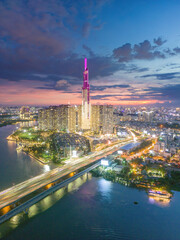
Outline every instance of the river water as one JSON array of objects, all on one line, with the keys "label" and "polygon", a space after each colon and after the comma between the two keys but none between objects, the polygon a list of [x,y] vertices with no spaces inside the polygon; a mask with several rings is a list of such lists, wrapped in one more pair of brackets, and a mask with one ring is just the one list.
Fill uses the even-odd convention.
[{"label": "river water", "polygon": [[9,126],[1,127],[0,130],[0,191],[7,188],[13,186],[11,185],[16,184],[26,180],[32,177],[36,176],[49,170],[50,168],[46,165],[41,164],[26,154],[21,151],[16,152],[16,143],[12,141],[7,141],[6,138],[8,136],[14,131],[18,125],[11,125]]},{"label": "river water", "polygon": [[[46,239],[61,240],[112,240],[116,239],[129,240],[180,240],[180,192],[175,192],[172,201],[166,204],[157,203],[149,199],[145,191],[141,191],[131,188],[99,178],[93,178],[88,180],[80,187],[75,188],[72,192],[68,192],[58,201],[44,211],[31,217],[33,210],[30,210],[29,216],[25,216],[23,221],[16,218],[12,219],[11,223],[7,222],[0,231],[6,231],[7,236],[3,239],[12,240],[26,239],[29,240],[42,240]],[[35,206],[35,211],[44,208],[46,203],[51,204],[54,198],[53,194],[49,199],[40,203],[40,206]],[[8,226],[16,228],[8,234]],[[135,200],[139,204],[134,204]]]},{"label": "river water", "polygon": [[[66,187],[57,191],[30,208],[28,214],[19,214],[0,226],[0,238],[10,240],[42,240],[46,239],[53,240],[111,240],[115,239],[130,240],[180,240],[180,192],[175,192],[171,201],[166,200],[162,202],[157,199],[149,199],[145,191],[127,187],[119,184],[104,180],[103,178],[92,178],[90,174],[83,176],[70,184]],[[37,174],[44,171],[43,167],[26,156],[22,156],[23,160],[18,160],[19,158],[14,152],[13,148],[8,145],[1,137],[1,151],[4,145],[10,151],[7,156],[10,158],[6,164],[6,154],[1,155],[1,165],[6,171],[1,178],[3,182],[7,179],[9,185],[13,182],[18,182],[25,177]],[[5,130],[1,129],[1,134],[4,130],[5,135],[14,128],[11,126]],[[14,168],[11,166],[15,161],[16,171],[14,173]],[[8,174],[12,174],[10,182]],[[25,170],[25,174],[19,174]],[[18,159],[11,157],[11,154]],[[134,204],[135,201],[139,204]]]}]

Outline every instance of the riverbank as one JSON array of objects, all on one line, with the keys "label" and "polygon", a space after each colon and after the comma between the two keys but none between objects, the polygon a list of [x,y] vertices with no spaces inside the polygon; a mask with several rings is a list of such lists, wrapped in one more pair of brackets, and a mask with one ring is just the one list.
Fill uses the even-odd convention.
[{"label": "riverbank", "polygon": [[169,174],[166,173],[163,177],[159,176],[153,177],[146,174],[145,175],[145,170],[143,174],[139,173],[139,174],[134,173],[133,167],[132,169],[129,164],[126,166],[122,167],[121,171],[118,172],[114,170],[111,170],[107,167],[103,167],[101,166],[91,171],[93,176],[96,177],[102,177],[107,180],[110,181],[122,184],[127,186],[134,187],[139,189],[143,189],[147,191],[149,190],[147,189],[153,189],[158,188],[156,189],[166,190],[170,192],[174,190],[179,191],[180,191],[180,172],[178,171],[174,171]]},{"label": "riverbank", "polygon": [[15,141],[8,141],[7,138],[12,132],[16,130],[19,125],[9,125],[4,127],[0,128],[0,154],[1,152],[0,161],[1,165],[0,166],[0,191],[1,191],[21,182],[28,180],[28,179],[44,173],[47,171],[52,169],[56,167],[53,163],[48,165],[42,164],[22,151],[17,151],[17,145]]},{"label": "riverbank", "polygon": [[[41,131],[38,131],[36,127],[36,129],[30,128],[18,128],[17,130],[7,137],[8,142],[9,141],[13,141],[15,142],[19,145],[19,149],[28,155],[42,164],[48,164],[51,162],[49,158],[48,159],[48,155],[43,158],[42,157],[37,155],[37,152],[34,151],[33,153],[32,149],[35,145],[37,147],[35,148],[40,148],[45,150],[48,147],[45,145],[46,139],[46,137],[48,137],[50,133],[45,133]],[[18,151],[18,146],[17,149]]]},{"label": "riverbank", "polygon": [[37,161],[44,165],[48,164],[46,163],[39,158],[38,158],[34,155],[31,153],[27,152],[24,150],[22,150],[23,152],[31,157]]},{"label": "riverbank", "polygon": [[44,164],[49,164],[52,162],[58,165],[58,166],[63,165],[65,161],[69,161],[71,159],[76,159],[93,153],[98,152],[104,151],[109,148],[113,148],[121,143],[128,141],[128,139],[123,141],[119,140],[112,142],[108,142],[102,146],[101,151],[91,151],[91,147],[90,144],[89,139],[84,136],[78,134],[72,133],[61,132],[53,131],[42,131],[37,128],[21,128],[17,129],[14,133],[8,136],[7,139],[11,141],[16,141],[16,143],[20,145],[20,147],[23,151],[31,156],[35,159]]},{"label": "riverbank", "polygon": [[13,125],[17,124],[21,122],[28,122],[33,120],[28,120],[14,119],[9,119],[7,120],[6,120],[2,122],[0,122],[0,127],[8,126],[9,125]]},{"label": "riverbank", "polygon": [[[28,155],[40,163],[44,165],[48,163],[49,162],[45,162],[44,159],[39,158],[32,153],[28,152],[30,151],[25,150],[25,147],[21,146],[20,149],[21,147],[21,151]],[[16,144],[20,144],[18,143],[24,144],[25,142],[18,140],[17,139],[12,137],[13,134],[9,135],[6,139],[9,141],[16,142]]]},{"label": "riverbank", "polygon": [[[105,240],[109,239],[114,240],[120,239],[135,240],[139,239],[148,240],[179,240],[180,231],[179,224],[180,206],[179,208],[180,198],[180,192],[174,192],[173,199],[169,202],[156,201],[154,198],[150,198],[146,192],[135,188],[125,186],[100,178],[93,177],[85,182],[80,179],[70,186],[66,190],[62,189],[50,195],[44,200],[33,206],[25,216],[19,215],[7,222],[0,230],[6,240],[15,240],[24,239],[24,235],[29,240],[51,239],[56,240],[61,236],[61,240],[67,240],[81,239],[92,240],[96,239],[101,240]],[[85,183],[78,188],[80,180]],[[10,233],[10,229],[16,229]],[[43,212],[43,210],[48,210]]]}]

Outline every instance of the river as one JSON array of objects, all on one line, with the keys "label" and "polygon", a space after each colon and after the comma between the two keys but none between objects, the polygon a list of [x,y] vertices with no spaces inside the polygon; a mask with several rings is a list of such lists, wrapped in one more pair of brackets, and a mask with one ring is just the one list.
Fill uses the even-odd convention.
[{"label": "river", "polygon": [[[180,240],[180,230],[179,226],[180,220],[180,192],[174,191],[172,201],[160,201],[156,199],[149,199],[145,191],[132,188],[108,181],[101,178],[95,178],[87,175],[78,179],[64,188],[57,191],[30,208],[28,214],[19,214],[0,226],[0,238],[10,240],[17,240],[21,239],[26,240],[43,240],[47,239],[60,240],[111,240],[115,239],[128,240]],[[44,171],[44,166],[24,155],[20,157],[15,152],[15,147],[4,140],[1,134],[0,150],[4,152],[1,156],[1,165],[0,170],[4,177],[0,175],[1,181],[7,186],[20,181]],[[12,131],[14,126],[9,126],[0,129],[0,132],[6,136]],[[9,181],[9,174],[11,179]]]},{"label": "river", "polygon": [[11,125],[3,127],[0,128],[0,191],[7,188],[12,186],[13,184],[17,184],[30,178],[38,175],[47,171],[51,168],[54,168],[46,165],[41,164],[34,159],[29,156],[21,151],[16,152],[16,143],[12,141],[7,141],[6,138],[8,136],[14,131],[18,125],[18,124],[14,125]]},{"label": "river", "polygon": [[[17,240],[21,239],[30,240],[43,240],[47,239],[60,240],[109,240],[117,239],[128,240],[180,240],[180,230],[179,226],[180,220],[180,192],[174,192],[174,196],[170,203],[165,204],[157,203],[149,199],[145,191],[140,191],[136,189],[126,187],[117,183],[113,183],[100,178],[93,178],[88,180],[81,186],[71,192],[67,193],[58,201],[52,206],[42,213],[37,214],[33,217],[25,216],[23,221],[19,222],[15,216],[11,223],[7,222],[4,228],[8,228],[8,224],[15,228],[14,231],[10,232],[5,239],[10,240]],[[54,199],[53,195],[45,202],[51,203]],[[35,209],[43,208],[46,203],[42,201],[41,205]],[[135,200],[139,204],[134,204]],[[0,228],[3,232],[4,229]]]}]

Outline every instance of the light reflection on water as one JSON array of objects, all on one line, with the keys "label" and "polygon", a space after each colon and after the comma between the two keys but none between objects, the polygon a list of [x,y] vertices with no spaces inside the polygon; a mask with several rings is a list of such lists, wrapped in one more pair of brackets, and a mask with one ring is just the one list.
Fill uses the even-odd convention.
[{"label": "light reflection on water", "polygon": [[27,121],[21,122],[19,122],[19,127],[28,127],[26,128],[31,127],[33,127],[38,125],[38,123],[35,119],[34,121],[29,121],[25,122]]},{"label": "light reflection on water", "polygon": [[39,162],[23,152],[24,151],[17,151],[16,147],[16,142],[12,141],[8,141],[6,138],[14,131],[15,131],[18,124],[14,125],[13,125],[2,127],[0,129],[0,182],[0,191],[1,191],[12,186],[12,185],[17,184],[24,181],[48,171],[54,168],[58,166],[54,164],[47,165],[44,165]]},{"label": "light reflection on water", "polygon": [[11,152],[15,151],[14,150],[15,147],[16,149],[16,142],[12,141],[7,141],[8,146],[8,150]]},{"label": "light reflection on water", "polygon": [[11,219],[4,223],[0,225],[0,237],[1,239],[4,235],[5,236],[20,225],[39,214],[45,211],[51,207],[65,195],[65,194],[78,190],[80,186],[84,184],[86,181],[91,179],[92,177],[90,173],[87,173],[82,176],[78,178],[64,187],[49,195],[37,203],[30,207],[27,214],[23,212],[11,218]]},{"label": "light reflection on water", "polygon": [[110,181],[104,180],[106,179],[101,178],[98,182],[99,188],[102,195],[103,196],[105,196],[109,201],[111,197],[111,190],[112,190],[111,188],[113,183]]},{"label": "light reflection on water", "polygon": [[[180,192],[174,191],[170,206],[164,207],[150,203],[148,195],[145,191],[134,188],[124,186],[120,184],[107,181],[101,178],[93,178],[89,181],[87,181],[78,189],[78,187],[86,180],[86,176],[81,177],[83,178],[78,179],[65,188],[59,190],[32,207],[27,215],[22,214],[8,222],[15,228],[17,223],[18,228],[5,238],[9,240],[17,240],[21,239],[32,240],[43,240],[47,239],[60,240],[79,240],[83,239],[90,240],[115,240],[120,239],[125,240],[179,240],[180,232],[179,224],[180,218],[180,210],[179,206],[180,200]],[[42,212],[44,214],[37,214]],[[78,191],[72,191],[77,189]],[[136,200],[137,204],[134,204]],[[66,196],[62,198],[65,194]]]},{"label": "light reflection on water", "polygon": [[169,198],[162,198],[155,196],[149,196],[149,203],[159,206],[164,207],[168,207],[170,204],[171,199]]}]

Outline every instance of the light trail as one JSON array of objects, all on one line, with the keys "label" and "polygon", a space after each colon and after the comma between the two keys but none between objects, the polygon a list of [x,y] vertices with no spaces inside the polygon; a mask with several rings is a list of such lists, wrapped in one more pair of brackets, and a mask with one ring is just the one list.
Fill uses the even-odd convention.
[{"label": "light trail", "polygon": [[42,187],[43,187],[52,182],[57,180],[62,177],[70,173],[79,169],[80,168],[90,164],[118,150],[118,148],[123,146],[124,145],[129,143],[133,141],[131,140],[126,140],[122,142],[110,147],[104,148],[106,149],[99,151],[101,152],[95,152],[88,156],[86,156],[82,158],[77,161],[73,161],[69,163],[62,167],[62,166],[32,178],[28,179],[28,180],[0,192],[0,209],[15,202],[21,198],[37,190]]}]

